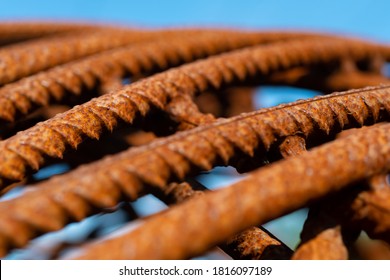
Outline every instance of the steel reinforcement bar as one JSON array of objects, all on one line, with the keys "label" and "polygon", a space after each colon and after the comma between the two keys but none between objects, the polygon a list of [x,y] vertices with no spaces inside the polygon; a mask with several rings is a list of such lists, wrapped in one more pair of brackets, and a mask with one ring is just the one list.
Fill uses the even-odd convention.
[{"label": "steel reinforcement bar", "polygon": [[89,165],[83,166],[65,175],[55,177],[35,187],[17,198],[0,203],[0,243],[3,247],[3,253],[7,248],[24,246],[31,238],[41,233],[60,229],[69,222],[82,219],[99,209],[115,206],[121,199],[134,200],[146,192],[145,186],[164,188],[169,182],[182,180],[187,176],[199,170],[209,170],[218,164],[227,165],[239,153],[253,156],[255,150],[266,151],[277,141],[291,135],[311,136],[317,133],[328,133],[333,130],[339,130],[349,126],[362,126],[368,121],[372,122],[388,119],[390,110],[390,86],[380,87],[349,91],[283,105],[237,116],[230,119],[222,120],[152,142],[151,144],[129,150]]},{"label": "steel reinforcement bar", "polygon": [[[275,71],[303,64],[312,64],[331,63],[345,57],[353,57],[358,60],[368,58],[386,48],[381,46],[375,46],[359,42],[355,44],[351,41],[317,39],[276,43],[268,46],[259,46],[224,54],[169,70],[125,87],[119,90],[92,100],[20,133],[0,143],[0,188],[12,182],[21,180],[28,174],[44,165],[47,157],[60,158],[70,148],[74,149],[87,138],[97,139],[106,131],[111,131],[117,127],[120,122],[132,123],[137,115],[145,116],[153,106],[163,110],[172,98],[179,95],[187,95],[191,96],[211,88],[215,89],[261,75],[266,75]],[[350,110],[350,114],[361,124],[368,117],[377,118],[382,105],[378,103],[376,98],[346,105],[357,107]],[[321,115],[326,114],[330,115],[342,109],[339,104],[331,104]],[[290,116],[292,123],[285,127],[296,127],[297,123],[304,122],[306,117],[300,119]],[[341,114],[338,120],[342,127],[349,122],[348,114]],[[264,142],[267,148],[273,141],[272,137]],[[329,124],[325,123],[321,129],[329,131]],[[304,133],[311,129],[312,125],[302,128]],[[377,91],[387,91],[383,88]],[[363,111],[356,111],[359,107]],[[265,130],[268,134],[273,132]],[[276,119],[283,120],[280,116]],[[386,100],[380,101],[386,103]]]}]

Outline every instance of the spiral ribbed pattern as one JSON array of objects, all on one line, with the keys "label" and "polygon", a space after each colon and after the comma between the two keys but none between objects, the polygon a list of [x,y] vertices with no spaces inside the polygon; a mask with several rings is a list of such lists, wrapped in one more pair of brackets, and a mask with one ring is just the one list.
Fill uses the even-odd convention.
[{"label": "spiral ribbed pattern", "polygon": [[[22,246],[37,233],[57,230],[72,220],[80,220],[92,213],[94,207],[102,208],[115,206],[124,196],[133,201],[145,192],[145,186],[150,185],[163,188],[173,179],[183,179],[195,170],[209,170],[219,163],[228,163],[239,151],[252,156],[255,150],[262,147],[267,150],[273,142],[290,135],[300,134],[308,136],[321,132],[327,133],[336,127],[341,128],[349,124],[361,126],[368,120],[376,120],[387,118],[390,112],[390,86],[349,91],[297,102],[238,116],[174,135],[154,142],[149,145],[129,150],[90,165],[81,167],[65,175],[55,177],[17,198],[0,203],[0,236],[6,236],[12,246]],[[58,139],[51,138],[51,143]],[[59,136],[60,140],[65,139]]]},{"label": "spiral ribbed pattern", "polygon": [[[166,32],[168,37],[173,37],[168,41],[161,39],[162,35],[155,34],[156,39],[151,39],[144,43],[132,44],[128,46],[100,53],[75,62],[71,62],[25,78],[0,88],[0,119],[10,122],[14,122],[17,116],[24,115],[39,107],[46,106],[53,102],[61,102],[67,95],[81,95],[84,89],[94,90],[105,81],[110,79],[149,73],[154,71],[161,70],[204,57],[236,49],[261,43],[268,43],[274,40],[285,40],[294,34],[282,34],[278,36],[272,33],[268,34],[221,32],[214,33],[195,31],[184,33],[179,31],[175,32]],[[138,34],[139,39],[152,35]],[[200,33],[195,36],[191,33]]]},{"label": "spiral ribbed pattern", "polygon": [[38,72],[60,64],[99,52],[143,40],[147,39],[150,35],[141,32],[121,31],[109,30],[111,31],[98,30],[96,31],[87,31],[54,36],[21,43],[16,45],[11,45],[0,49],[0,73],[0,86],[12,82],[21,78]]},{"label": "spiral ribbed pattern", "polygon": [[[232,235],[252,225],[263,223],[303,206],[312,201],[332,192],[337,191],[350,184],[381,171],[390,171],[390,125],[386,124],[324,145],[314,149],[298,157],[290,158],[254,172],[246,178],[228,187],[208,194],[200,198],[190,200],[146,220],[137,229],[85,246],[69,257],[80,259],[183,259],[202,253]],[[346,160],[351,164],[345,165]]]},{"label": "spiral ribbed pattern", "polygon": [[[261,75],[266,75],[275,71],[302,64],[312,64],[331,63],[345,57],[354,57],[358,60],[368,58],[375,53],[381,50],[381,47],[351,41],[337,40],[332,41],[317,39],[273,44],[269,46],[259,46],[224,54],[167,71],[87,102],[49,120],[41,123],[10,138],[0,143],[0,186],[4,186],[9,182],[21,180],[32,170],[38,170],[45,162],[45,158],[50,157],[61,158],[65,151],[71,148],[75,149],[85,138],[98,139],[106,129],[111,131],[117,126],[119,121],[132,123],[137,114],[144,116],[149,112],[152,106],[163,109],[169,100],[177,95],[192,95],[209,89],[218,88]],[[373,109],[372,114],[375,119],[381,106],[374,99],[362,100],[347,104],[354,107],[348,112],[361,123],[369,116],[368,108]],[[298,123],[305,122],[306,116],[299,117],[292,115],[283,117],[279,116],[275,121],[280,122],[286,118],[293,119],[292,123],[283,123],[282,131],[287,131]],[[338,104],[329,104],[328,108],[324,113],[313,108],[313,120],[319,119],[324,115],[332,115],[332,112],[344,108]],[[337,118],[342,128],[348,121],[348,113],[344,113]],[[330,131],[328,123],[321,125],[321,130]],[[272,142],[274,138],[268,138],[264,143],[267,148]],[[304,134],[311,129],[309,125],[301,128]],[[265,129],[259,133],[273,135],[270,131]],[[247,141],[236,136],[238,142]]]},{"label": "spiral ribbed pattern", "polygon": [[[73,167],[87,160],[94,162],[24,188],[15,198],[0,200],[0,256],[4,256],[14,248],[22,248],[35,237],[61,229],[69,223],[82,220],[93,214],[111,211],[150,192],[163,200],[167,194],[171,203],[182,202],[166,211],[137,221],[137,227],[82,246],[66,258],[121,259],[168,259],[187,258],[201,254],[218,244],[227,244],[237,258],[291,257],[291,251],[285,247],[283,252],[277,250],[279,242],[270,235],[253,227],[303,207],[310,207],[310,214],[302,233],[302,246],[294,250],[293,258],[347,258],[349,245],[354,243],[358,233],[363,230],[371,237],[390,242],[389,188],[390,138],[390,86],[384,68],[390,59],[390,46],[322,34],[295,32],[266,32],[214,29],[175,29],[153,30],[83,24],[26,23],[0,23],[0,67],[0,132],[2,136],[17,134],[0,142],[0,195],[25,182],[29,182],[33,172],[64,157]],[[315,89],[323,93],[338,92],[252,112],[254,87],[268,84],[287,85]],[[229,187],[187,199],[199,193],[183,182],[195,182],[192,177],[221,165],[236,167],[239,172],[259,168]],[[61,115],[48,114],[53,105],[63,107]],[[64,112],[65,105],[88,101]],[[136,141],[141,146],[118,152],[145,135]],[[22,131],[39,119],[47,120]],[[123,86],[123,78],[129,78],[132,84]],[[95,160],[108,153],[118,153],[99,160]]]}]

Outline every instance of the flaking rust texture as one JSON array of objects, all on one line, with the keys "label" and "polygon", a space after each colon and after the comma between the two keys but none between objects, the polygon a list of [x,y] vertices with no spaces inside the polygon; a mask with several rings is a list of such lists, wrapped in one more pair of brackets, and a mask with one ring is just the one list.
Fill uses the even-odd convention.
[{"label": "flaking rust texture", "polygon": [[[206,90],[218,88],[251,79],[306,62],[308,64],[333,63],[344,56],[353,57],[357,60],[365,60],[377,53],[387,56],[388,48],[359,42],[336,39],[313,38],[254,47],[217,56],[169,70],[94,99],[53,118],[38,124],[0,143],[3,153],[0,154],[0,185],[5,186],[10,182],[23,179],[27,174],[37,170],[44,165],[47,157],[60,158],[70,148],[74,149],[87,138],[98,139],[106,130],[111,131],[115,129],[120,122],[132,123],[137,116],[145,116],[154,107],[164,110],[170,100],[179,95],[187,95],[191,97]],[[349,122],[347,114],[352,114],[362,126],[366,117],[377,118],[382,105],[374,98],[365,102],[361,99],[354,102],[347,102],[347,106],[351,107],[351,111],[342,111],[344,105],[334,104],[329,104],[324,114],[330,115],[341,113],[339,122],[342,127]],[[295,116],[295,112],[287,112],[283,117],[279,115],[274,124],[283,126],[282,130],[286,131],[306,121],[307,117],[303,116],[299,119]],[[312,109],[313,115],[309,116],[314,120],[322,117],[315,105]],[[329,124],[319,122],[320,128],[329,132]],[[302,126],[303,134],[312,129],[310,124]],[[268,146],[275,140],[269,137],[264,146]],[[280,51],[288,47],[290,52],[284,53]],[[261,133],[272,133],[265,128]]]},{"label": "flaking rust texture", "polygon": [[[390,128],[388,124],[361,134],[335,141],[312,150],[299,157],[295,157],[256,171],[247,178],[231,186],[176,206],[163,213],[147,220],[139,227],[116,238],[98,242],[87,245],[73,256],[80,259],[110,258],[117,259],[127,258],[132,259],[173,259],[190,257],[210,248],[236,232],[255,224],[263,223],[300,207],[321,197],[346,187],[351,183],[374,174],[378,171],[384,172],[388,170],[390,159]],[[156,231],[158,234],[158,242],[151,242]],[[351,161],[351,165],[344,165],[347,158]],[[352,160],[348,157],[352,154],[355,155]],[[328,180],[331,173],[334,180]],[[377,140],[372,144],[372,138]],[[210,230],[203,230],[206,226]],[[317,186],[314,191],[313,185]]]},{"label": "flaking rust texture", "polygon": [[[16,197],[0,201],[0,255],[5,256],[15,248],[23,248],[35,237],[61,229],[71,222],[83,220],[91,215],[114,210],[124,203],[131,203],[147,194],[152,194],[169,205],[169,209],[145,219],[132,215],[140,224],[137,228],[108,239],[94,240],[63,256],[57,250],[52,256],[81,259],[173,259],[200,256],[217,245],[234,259],[345,259],[369,256],[368,249],[358,254],[358,237],[362,231],[386,244],[390,243],[389,184],[387,175],[390,164],[390,86],[382,68],[390,59],[390,46],[324,34],[296,32],[249,32],[241,30],[197,29],[140,30],[123,27],[64,23],[51,24],[37,23],[0,24],[0,82],[0,173],[0,186],[2,195],[26,182],[33,182]],[[270,84],[315,89],[326,95],[253,111],[254,87]],[[301,235],[302,239],[298,248],[289,248],[273,234],[262,228],[262,224],[302,207],[309,207],[309,214]],[[224,189],[211,191],[196,181],[196,175],[220,165],[231,166],[248,173],[246,178]],[[63,162],[75,169],[34,184],[31,174],[53,163]],[[87,154],[86,147],[96,147],[95,155]]]}]

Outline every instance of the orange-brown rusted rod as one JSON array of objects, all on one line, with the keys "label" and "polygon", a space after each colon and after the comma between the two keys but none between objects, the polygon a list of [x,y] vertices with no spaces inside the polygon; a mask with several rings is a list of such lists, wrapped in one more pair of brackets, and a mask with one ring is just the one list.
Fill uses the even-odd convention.
[{"label": "orange-brown rusted rod", "polygon": [[252,225],[263,223],[304,206],[326,195],[342,189],[353,183],[378,173],[388,171],[390,166],[390,124],[386,124],[321,146],[310,151],[298,157],[290,158],[253,172],[250,176],[228,187],[208,194],[181,204],[142,222],[137,228],[110,239],[93,243],[82,248],[69,257],[79,259],[180,259],[198,255],[232,235]]},{"label": "orange-brown rusted rod", "polygon": [[271,40],[267,35],[238,33],[227,36],[223,33],[210,35],[206,32],[193,36],[185,35],[175,37],[173,32],[169,42],[156,35],[153,40],[146,40],[148,34],[144,35],[146,42],[130,45],[101,53],[76,61],[61,65],[28,77],[0,88],[0,105],[3,109],[0,113],[0,119],[9,122],[15,121],[17,116],[25,115],[41,106],[46,106],[52,102],[60,102],[65,98],[74,95],[79,96],[84,90],[91,91],[97,91],[99,86],[104,86],[106,81],[112,80],[117,81],[126,76],[134,76],[154,72],[207,56],[247,46],[254,45]]},{"label": "orange-brown rusted rod", "polygon": [[53,35],[76,32],[91,31],[91,30],[107,28],[107,26],[82,23],[60,22],[55,22],[21,21],[2,21],[0,24],[0,45],[9,44],[26,40],[38,38]]},{"label": "orange-brown rusted rod", "polygon": [[[37,170],[44,165],[47,157],[61,158],[69,148],[75,148],[87,138],[98,139],[106,130],[111,131],[116,128],[121,121],[132,123],[138,114],[144,116],[154,107],[164,109],[168,102],[177,95],[192,95],[213,88],[219,88],[224,85],[229,85],[260,75],[266,75],[274,71],[295,66],[302,63],[317,64],[325,63],[340,59],[347,55],[358,59],[362,59],[382,51],[382,47],[352,41],[316,39],[274,44],[267,46],[254,47],[213,57],[208,60],[200,61],[167,71],[123,88],[119,90],[87,102],[49,120],[41,123],[4,141],[0,142],[0,187],[5,186],[11,182],[21,180],[33,170]],[[357,118],[360,124],[368,116],[363,112],[352,111],[352,116]],[[328,107],[326,114],[331,114],[340,105],[332,104],[333,108]],[[375,111],[372,116],[375,120],[379,107],[375,104]],[[342,123],[348,123],[348,116],[343,116]],[[377,101],[370,99],[368,107]],[[287,126],[295,126],[294,121]],[[272,143],[265,143],[266,148]],[[310,129],[309,125],[305,130]],[[329,131],[329,126],[325,130]]]},{"label": "orange-brown rusted rod", "polygon": [[[254,150],[262,149],[269,150],[272,144],[290,135],[301,134],[308,136],[318,133],[329,133],[335,126],[343,128],[352,120],[347,116],[356,117],[358,126],[364,124],[367,118],[375,117],[376,121],[385,118],[388,114],[390,107],[388,97],[389,91],[388,87],[357,90],[334,94],[241,115],[227,120],[220,120],[164,139],[160,139],[140,148],[132,149],[88,166],[81,167],[66,175],[55,177],[15,199],[0,203],[0,235],[7,236],[9,246],[24,246],[35,234],[59,229],[72,220],[80,220],[93,213],[93,209],[114,206],[124,197],[133,201],[145,192],[145,184],[162,188],[170,182],[182,180],[187,176],[198,170],[209,170],[218,164],[228,164],[238,152],[254,157]],[[48,216],[42,220],[41,207],[45,208],[44,214]],[[360,111],[365,114],[356,114]],[[214,139],[206,142],[205,139]]]},{"label": "orange-brown rusted rod", "polygon": [[[386,175],[376,175],[368,179],[369,190],[363,189],[359,192],[355,190],[344,192],[332,197],[327,198],[310,208],[309,213],[301,234],[301,243],[293,255],[293,259],[345,259],[349,259],[349,250],[355,241],[363,227],[370,231],[374,228],[378,229],[382,225],[389,222],[390,217],[386,213],[390,208],[384,205],[378,208],[378,204],[386,197],[388,192],[386,187]],[[370,128],[364,127],[358,130],[354,129],[346,130],[339,134],[339,137],[345,137],[352,134]],[[362,187],[360,182],[354,189]],[[367,227],[367,220],[371,219],[371,223]],[[375,220],[378,215],[381,216],[381,220]],[[372,199],[371,203],[366,202],[367,199]]]},{"label": "orange-brown rusted rod", "polygon": [[[254,260],[277,259],[289,259],[292,255],[293,251],[263,228],[255,227],[251,227],[248,229],[239,233],[231,238],[226,242],[218,245],[219,247],[234,259],[250,259]],[[196,185],[200,190],[194,190],[190,184],[186,182],[182,183],[171,183],[168,187],[163,190],[164,195],[163,200],[169,203],[180,203],[190,199],[205,194],[201,190],[206,190],[207,190],[204,186],[197,182]]]}]

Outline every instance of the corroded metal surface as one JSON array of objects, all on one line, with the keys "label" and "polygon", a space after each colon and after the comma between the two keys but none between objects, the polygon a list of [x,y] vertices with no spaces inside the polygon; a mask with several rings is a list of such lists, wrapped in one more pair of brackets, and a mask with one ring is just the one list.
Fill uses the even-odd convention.
[{"label": "corroded metal surface", "polygon": [[[90,244],[80,250],[79,255],[73,256],[79,259],[124,259],[165,259],[186,258],[203,252],[212,246],[251,225],[262,223],[307,204],[325,195],[339,190],[346,187],[352,183],[379,172],[388,171],[390,160],[390,125],[384,125],[362,133],[334,141],[312,150],[300,156],[285,160],[254,172],[251,176],[226,188],[176,206],[143,222],[141,226],[115,238]],[[351,164],[345,165],[347,158]],[[158,240],[154,237],[158,230]],[[210,230],[204,231],[205,226]],[[193,236],[198,237],[194,241]],[[350,154],[354,155],[352,160]]]},{"label": "corroded metal surface", "polygon": [[[335,126],[344,127],[349,120],[347,114],[358,108],[366,111],[366,117],[376,115],[377,120],[387,115],[388,87],[351,91],[298,102],[242,115],[203,126],[152,142],[148,145],[132,149],[87,166],[83,166],[67,174],[53,178],[30,191],[10,201],[6,201],[0,204],[0,222],[3,229],[9,228],[8,236],[12,239],[16,238],[12,228],[23,224],[24,231],[20,230],[17,237],[26,241],[36,232],[57,230],[72,219],[80,220],[90,213],[94,207],[111,207],[118,203],[123,195],[132,201],[145,192],[144,185],[150,185],[162,188],[171,180],[177,178],[181,180],[198,169],[209,170],[221,162],[227,164],[238,152],[253,156],[255,149],[262,148],[265,153],[272,144],[280,138],[300,132],[308,136],[320,131],[328,132]],[[39,208],[52,209],[45,212],[46,218],[39,214]],[[364,115],[357,115],[360,120],[355,122],[360,125],[365,122]],[[376,101],[368,108],[362,99]],[[336,103],[338,107],[332,111],[331,109]],[[4,211],[13,207],[14,211]],[[59,192],[67,196],[58,196]],[[74,196],[80,197],[77,199],[70,198]],[[206,139],[213,139],[212,143]],[[328,110],[329,114],[323,114]],[[299,117],[302,123],[298,122]]]},{"label": "corroded metal surface", "polygon": [[222,248],[231,256],[236,259],[265,260],[283,260],[290,259],[292,255],[292,250],[280,241],[271,235],[266,231],[257,227],[250,227],[250,228],[236,235],[232,238],[228,240],[226,244],[222,245]]},{"label": "corroded metal surface", "polygon": [[[380,124],[350,132],[346,129],[388,121],[390,116],[390,86],[381,68],[390,58],[390,46],[321,34],[272,32],[251,32],[210,29],[166,30],[143,30],[87,25],[68,24],[48,25],[36,23],[29,26],[22,24],[0,24],[0,43],[9,44],[0,49],[1,70],[0,107],[1,132],[0,151],[0,184],[3,194],[29,178],[32,173],[56,160],[70,162],[72,168],[84,162],[96,161],[27,188],[18,197],[0,202],[0,254],[4,257],[11,249],[24,247],[34,237],[63,228],[68,223],[81,220],[93,214],[113,209],[122,201],[133,201],[148,193],[152,193],[170,204],[179,203],[168,210],[143,220],[135,230],[105,241],[84,246],[72,258],[186,258],[202,254],[218,244],[237,259],[286,259],[292,257],[292,251],[270,233],[256,226],[299,208],[310,206],[309,217],[302,232],[302,242],[293,255],[294,259],[346,259],[360,231],[365,230],[370,237],[389,242],[389,185],[387,175],[389,163],[389,124]],[[251,112],[254,87],[263,84],[291,85],[319,90],[326,93],[336,90],[343,91]],[[250,172],[248,177],[225,189],[202,193],[183,181],[201,172],[210,170],[219,165],[229,165]],[[133,79],[133,84],[122,86],[122,78]],[[85,146],[98,150],[94,156],[85,151]],[[346,133],[344,137],[334,140],[338,132]],[[117,153],[102,160],[103,154]],[[69,104],[80,104],[68,111]],[[361,255],[371,256],[366,249]],[[338,207],[329,207],[329,200]],[[34,125],[35,120],[45,120]],[[328,198],[333,193],[337,199]]]},{"label": "corroded metal surface", "polygon": [[[269,46],[256,47],[217,56],[164,72],[87,102],[36,126],[0,143],[0,148],[4,151],[0,155],[0,185],[4,186],[9,182],[20,180],[32,170],[36,171],[44,165],[46,157],[61,158],[64,152],[71,147],[75,148],[86,138],[98,139],[106,130],[111,131],[116,128],[121,121],[132,123],[138,115],[145,116],[154,107],[164,109],[170,99],[178,95],[193,95],[211,88],[217,88],[260,75],[265,75],[274,71],[306,62],[314,64],[332,62],[347,55],[361,59],[367,58],[376,50],[381,53],[383,48],[356,42],[356,46],[353,42],[341,40],[315,39],[274,44]],[[377,118],[381,107],[374,98],[365,102],[361,98],[354,102],[345,100],[353,117],[361,124],[369,117]],[[295,116],[296,112],[288,112],[277,117],[278,125],[284,126],[284,131],[296,128],[296,123],[302,125],[301,130],[305,134],[312,129],[312,124],[303,124],[308,121]],[[323,113],[329,116],[336,112],[342,112],[338,120],[342,128],[349,122],[347,112],[342,110],[342,105],[330,103]],[[313,121],[319,122],[320,128],[328,133],[330,128],[328,123],[321,123],[322,116],[318,114],[317,108],[313,108]],[[266,147],[272,143],[273,139],[269,138],[264,143]],[[289,53],[280,51],[288,47]],[[265,131],[259,133],[270,133]],[[370,115],[370,110],[374,110]]]}]

